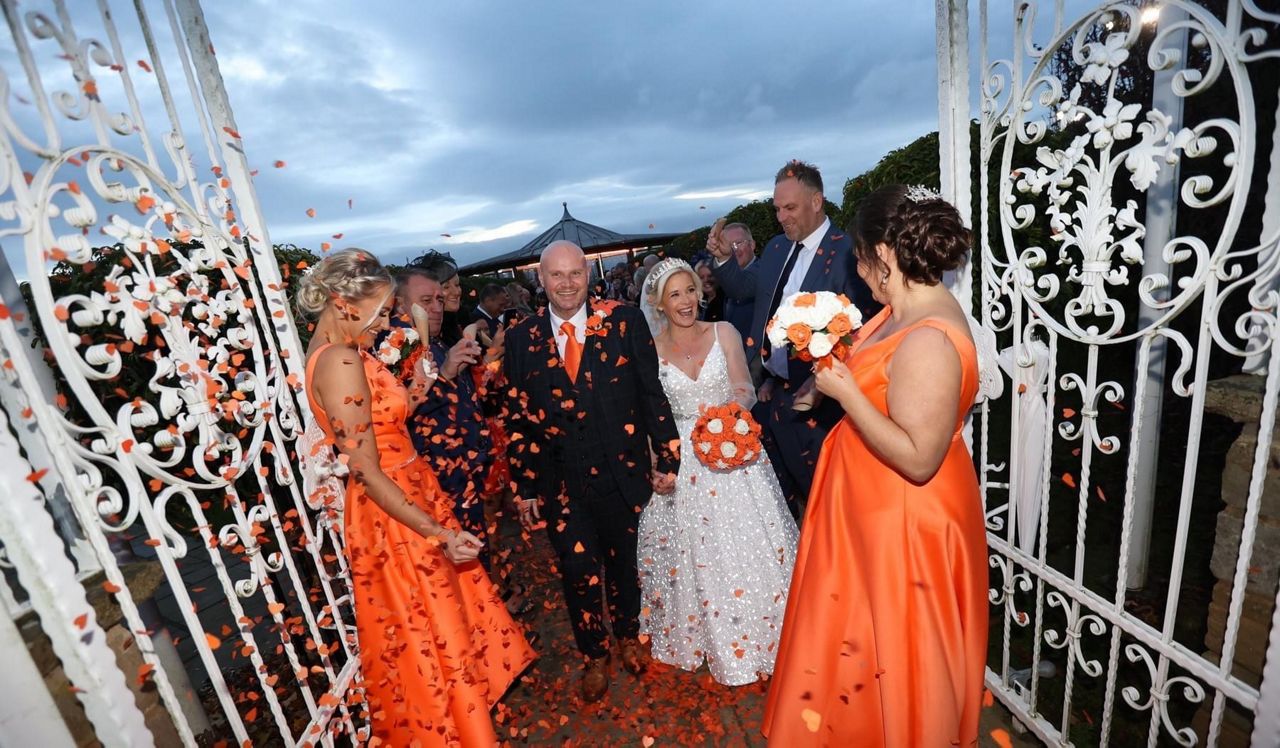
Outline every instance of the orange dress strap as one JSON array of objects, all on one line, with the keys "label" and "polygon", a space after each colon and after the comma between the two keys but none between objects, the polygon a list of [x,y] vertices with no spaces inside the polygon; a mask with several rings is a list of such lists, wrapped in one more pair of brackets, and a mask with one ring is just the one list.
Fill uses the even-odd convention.
[{"label": "orange dress strap", "polygon": [[312,413],[321,427],[327,432],[331,432],[329,420],[322,406],[318,403],[311,385],[315,365],[324,350],[336,344],[330,343],[324,343],[315,350],[306,363],[304,373],[304,381],[305,393]]}]

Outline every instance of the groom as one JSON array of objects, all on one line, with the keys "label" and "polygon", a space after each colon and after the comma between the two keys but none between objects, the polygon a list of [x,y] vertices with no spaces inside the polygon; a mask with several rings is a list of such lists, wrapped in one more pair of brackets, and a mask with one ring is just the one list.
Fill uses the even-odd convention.
[{"label": "groom", "polygon": [[555,241],[542,252],[538,272],[550,306],[510,328],[506,335],[505,371],[508,382],[508,455],[522,523],[527,529],[543,518],[557,556],[576,646],[588,658],[582,681],[583,699],[594,702],[603,696],[609,686],[609,650],[601,602],[601,579],[608,599],[607,612],[623,666],[636,676],[644,670],[639,635],[640,595],[636,560],[638,516],[653,492],[667,494],[674,490],[679,463],[679,438],[666,397],[657,376],[657,356],[646,321],[637,309],[604,301],[587,302],[589,274],[583,251],[570,241]]}]

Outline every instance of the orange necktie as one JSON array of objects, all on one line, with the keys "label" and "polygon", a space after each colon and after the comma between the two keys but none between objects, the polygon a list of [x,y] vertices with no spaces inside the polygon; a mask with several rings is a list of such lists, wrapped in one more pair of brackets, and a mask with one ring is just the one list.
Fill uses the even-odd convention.
[{"label": "orange necktie", "polygon": [[572,381],[576,383],[581,361],[583,345],[577,340],[575,326],[569,321],[564,321],[559,329],[567,336],[564,351],[564,361],[565,367]]}]

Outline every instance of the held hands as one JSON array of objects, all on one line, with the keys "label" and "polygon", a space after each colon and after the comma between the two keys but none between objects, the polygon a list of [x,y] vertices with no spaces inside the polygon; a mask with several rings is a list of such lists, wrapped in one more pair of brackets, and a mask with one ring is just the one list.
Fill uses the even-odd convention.
[{"label": "held hands", "polygon": [[762,383],[757,393],[757,399],[759,402],[766,403],[770,401],[772,397],[772,393],[775,385],[775,381],[771,376]]},{"label": "held hands", "polygon": [[480,346],[475,340],[464,337],[449,350],[443,364],[440,368],[440,373],[446,378],[451,380],[456,378],[459,372],[463,367],[474,363],[479,359],[481,352]]},{"label": "held hands", "polygon": [[722,216],[713,226],[708,237],[706,248],[717,260],[725,260],[729,258],[732,252],[728,243],[723,239],[722,234],[723,227],[726,223],[726,219]]},{"label": "held hands", "polygon": [[656,469],[651,472],[650,480],[654,493],[661,495],[669,495],[675,490],[676,482],[676,475],[672,473],[660,473]]},{"label": "held hands", "polygon": [[527,531],[532,531],[541,519],[537,499],[531,499],[525,500],[517,498],[515,502],[518,510],[520,522],[523,528]]},{"label": "held hands", "polygon": [[482,547],[481,541],[473,535],[465,531],[447,531],[443,532],[443,549],[447,558],[455,564],[465,563],[476,559]]}]

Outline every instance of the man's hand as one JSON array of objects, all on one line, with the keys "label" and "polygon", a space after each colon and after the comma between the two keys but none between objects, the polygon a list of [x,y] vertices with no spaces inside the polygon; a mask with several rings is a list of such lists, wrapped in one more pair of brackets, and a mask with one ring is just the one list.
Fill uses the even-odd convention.
[{"label": "man's hand", "polygon": [[655,470],[651,474],[651,484],[654,492],[660,495],[669,495],[674,491],[676,484],[676,475],[672,473],[661,473]]},{"label": "man's hand", "polygon": [[474,363],[479,359],[481,350],[479,344],[472,340],[463,338],[448,351],[445,361],[440,368],[441,375],[450,380],[455,379],[463,367]]},{"label": "man's hand", "polygon": [[724,241],[722,234],[723,228],[726,222],[726,218],[720,217],[713,226],[708,237],[706,248],[717,260],[723,261],[729,259],[732,254],[732,250],[728,243]]},{"label": "man's hand", "polygon": [[760,387],[757,393],[757,400],[763,403],[768,402],[772,399],[772,394],[775,384],[775,380],[771,377],[767,377]]},{"label": "man's hand", "polygon": [[521,524],[524,529],[528,531],[532,531],[541,519],[538,507],[538,503],[536,499],[519,499],[515,500]]}]

